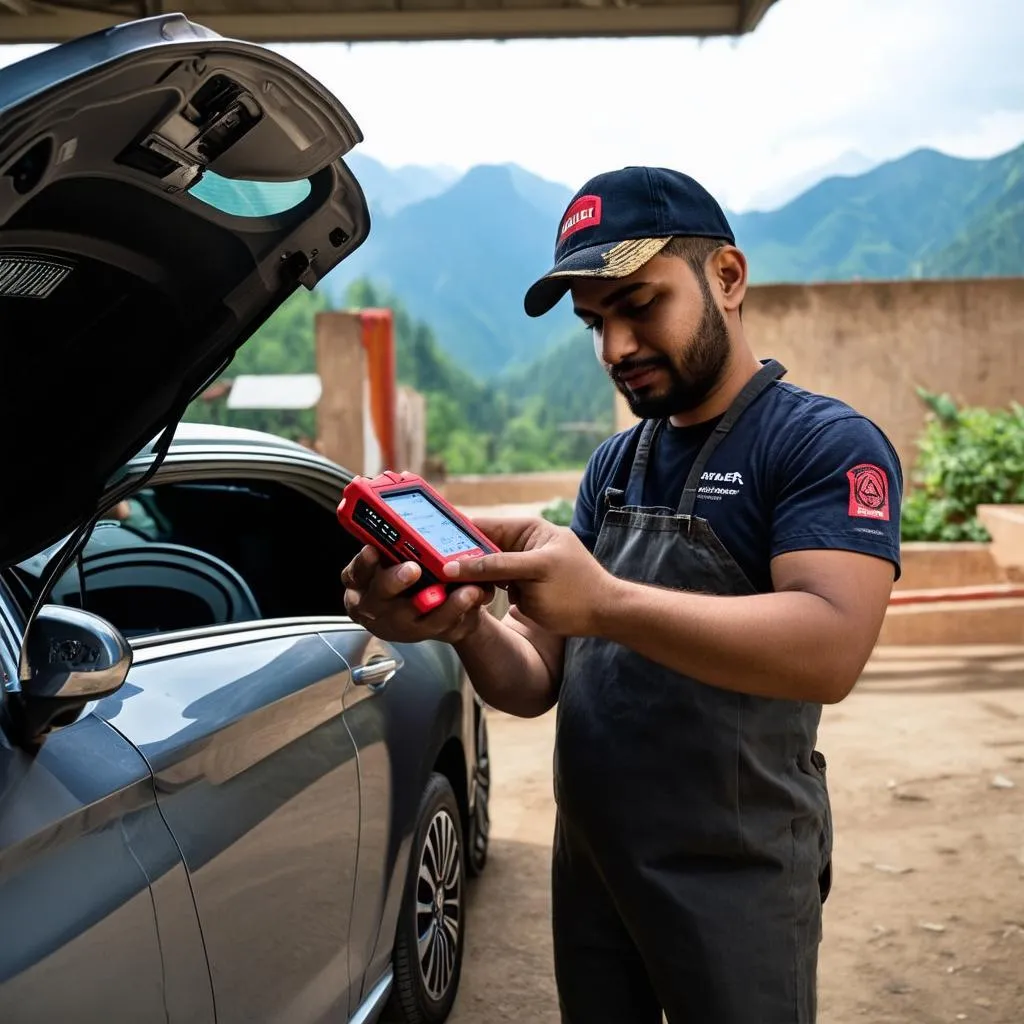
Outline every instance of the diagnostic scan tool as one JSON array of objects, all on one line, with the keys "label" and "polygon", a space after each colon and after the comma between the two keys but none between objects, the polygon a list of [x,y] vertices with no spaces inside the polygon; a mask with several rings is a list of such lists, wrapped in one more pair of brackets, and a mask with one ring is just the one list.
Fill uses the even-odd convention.
[{"label": "diagnostic scan tool", "polygon": [[444,582],[443,567],[447,562],[499,552],[496,547],[419,476],[412,473],[387,471],[373,478],[356,476],[346,487],[336,513],[340,524],[358,539],[377,548],[386,563],[396,564],[410,560],[420,565],[422,574],[412,595],[413,604],[422,615],[444,603],[450,590],[460,584]]}]

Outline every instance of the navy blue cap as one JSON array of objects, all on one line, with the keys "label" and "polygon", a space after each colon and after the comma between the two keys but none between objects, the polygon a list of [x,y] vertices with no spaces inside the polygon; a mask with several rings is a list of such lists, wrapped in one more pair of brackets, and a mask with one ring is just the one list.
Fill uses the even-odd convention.
[{"label": "navy blue cap", "polygon": [[734,235],[718,202],[695,179],[675,170],[653,167],[628,167],[594,176],[576,193],[560,219],[552,269],[529,288],[523,301],[527,316],[536,317],[548,312],[569,290],[572,277],[622,278],[634,273],[676,236],[708,237],[735,245]]}]

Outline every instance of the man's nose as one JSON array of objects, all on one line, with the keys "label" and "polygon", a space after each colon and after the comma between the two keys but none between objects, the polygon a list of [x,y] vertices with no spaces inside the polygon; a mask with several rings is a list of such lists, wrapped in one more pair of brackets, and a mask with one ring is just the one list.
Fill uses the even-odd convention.
[{"label": "man's nose", "polygon": [[603,322],[600,336],[601,358],[606,365],[614,366],[637,353],[638,347],[636,339],[629,325],[620,321],[613,321],[607,320]]}]

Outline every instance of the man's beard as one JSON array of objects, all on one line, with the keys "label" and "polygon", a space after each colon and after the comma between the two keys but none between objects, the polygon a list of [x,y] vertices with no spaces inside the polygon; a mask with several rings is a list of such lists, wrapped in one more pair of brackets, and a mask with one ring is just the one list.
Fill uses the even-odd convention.
[{"label": "man's beard", "polygon": [[[703,403],[722,379],[730,354],[729,336],[724,319],[709,293],[705,292],[705,302],[701,321],[681,357],[685,364],[684,372],[667,357],[632,360],[618,364],[611,373],[614,384],[626,399],[634,415],[641,419],[658,419],[692,411]],[[669,379],[667,390],[648,395],[652,388],[648,386],[635,393],[618,378],[642,368],[659,368]]]}]

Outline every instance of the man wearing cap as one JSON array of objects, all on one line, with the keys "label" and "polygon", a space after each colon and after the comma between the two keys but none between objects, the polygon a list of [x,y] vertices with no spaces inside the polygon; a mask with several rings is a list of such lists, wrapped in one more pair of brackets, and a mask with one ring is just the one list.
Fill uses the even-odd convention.
[{"label": "man wearing cap", "polygon": [[[587,465],[569,530],[538,519],[476,521],[503,552],[450,567],[452,580],[462,584],[441,608],[419,617],[402,593],[420,572],[412,565],[383,569],[367,548],[343,572],[348,613],[381,638],[402,641],[436,638],[452,642],[478,692],[492,706],[519,716],[540,715],[558,703],[554,771],[557,808],[552,877],[555,970],[563,1022],[580,1024],[673,1024],[803,1024],[814,1021],[822,908],[831,883],[832,828],[823,757],[815,748],[822,704],[839,702],[851,691],[877,639],[899,562],[900,462],[876,425],[845,404],[783,382],[783,366],[756,358],[743,331],[747,263],[717,202],[691,177],[661,168],[632,167],[596,176],[576,194],[559,222],[553,268],[526,292],[526,312],[537,317],[570,292],[576,313],[593,332],[596,353],[641,422],[603,442]],[[501,622],[482,611],[494,584],[508,584],[512,609]]]}]

